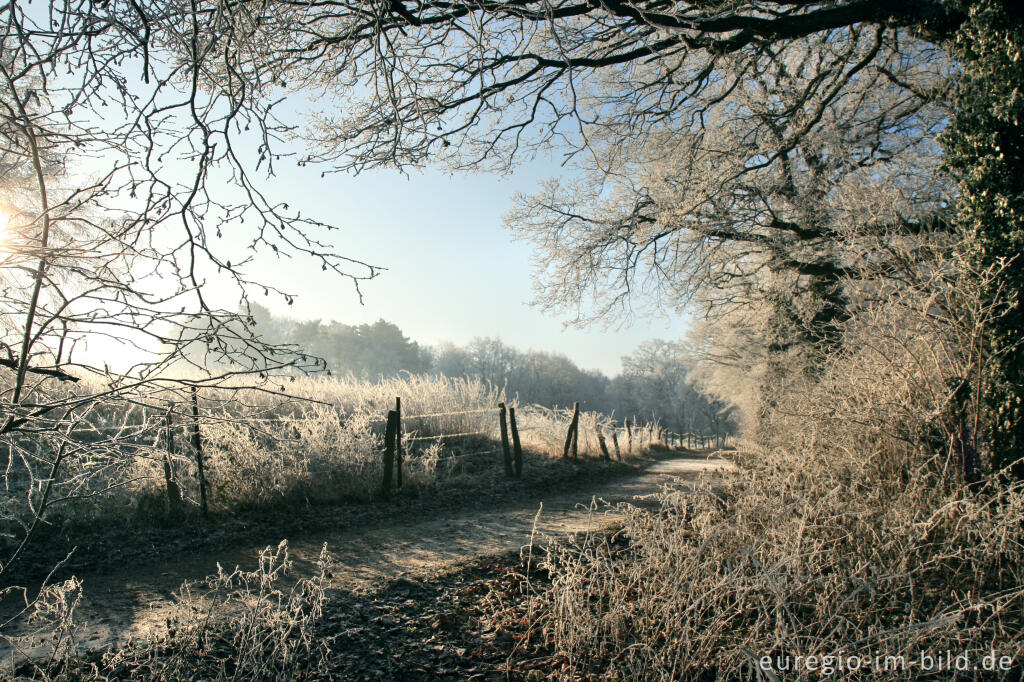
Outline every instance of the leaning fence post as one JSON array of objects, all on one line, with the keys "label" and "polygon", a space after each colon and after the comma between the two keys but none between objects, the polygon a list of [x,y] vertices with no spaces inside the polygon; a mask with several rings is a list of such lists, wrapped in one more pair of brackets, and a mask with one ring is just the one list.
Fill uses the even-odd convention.
[{"label": "leaning fence post", "polygon": [[395,440],[396,412],[390,409],[387,416],[384,440],[383,471],[382,489],[382,494],[386,496],[390,491],[393,479],[393,473],[395,453]]},{"label": "leaning fence post", "polygon": [[181,509],[182,498],[180,486],[174,481],[171,458],[175,452],[175,447],[173,430],[172,409],[168,408],[165,418],[166,448],[163,465],[165,478],[167,503],[167,510],[169,514]]},{"label": "leaning fence post", "polygon": [[200,428],[200,419],[198,403],[197,386],[191,386],[192,412],[193,421],[192,426],[192,444],[195,455],[197,467],[200,496],[200,505],[203,516],[207,516],[208,511],[207,496],[207,485],[205,476],[203,456]]},{"label": "leaning fence post", "polygon": [[523,461],[521,445],[517,425],[515,407],[509,407],[509,416],[514,454],[515,477],[520,478],[522,473]]},{"label": "leaning fence post", "polygon": [[601,451],[605,459],[610,459],[610,455],[607,446],[603,431],[600,425],[596,426],[597,437],[598,443]]},{"label": "leaning fence post", "polygon": [[401,405],[401,398],[396,396],[395,419],[395,432],[394,436],[395,448],[396,476],[396,484],[397,488],[402,488],[402,482],[403,455],[402,442]]},{"label": "leaning fence post", "polygon": [[505,474],[509,478],[513,476],[512,461],[509,440],[508,428],[505,402],[499,403],[499,419]]},{"label": "leaning fence post", "polygon": [[563,458],[567,458],[569,455],[573,439],[573,431],[575,420],[575,413],[569,424],[563,449]]},{"label": "leaning fence post", "polygon": [[615,453],[617,459],[621,460],[621,453],[617,433],[617,428],[615,428],[613,423],[612,436],[612,440]]}]

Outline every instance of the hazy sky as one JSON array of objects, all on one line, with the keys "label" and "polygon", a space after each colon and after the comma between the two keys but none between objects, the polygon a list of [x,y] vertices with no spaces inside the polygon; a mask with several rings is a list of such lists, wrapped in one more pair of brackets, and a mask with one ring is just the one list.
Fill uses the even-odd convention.
[{"label": "hazy sky", "polygon": [[276,179],[266,185],[273,198],[286,201],[306,215],[343,227],[330,237],[344,255],[387,268],[378,278],[363,285],[365,304],[360,306],[352,285],[322,273],[308,262],[283,260],[270,271],[271,278],[299,296],[291,307],[273,296],[259,301],[276,313],[302,319],[335,320],[352,325],[382,318],[398,325],[408,337],[429,345],[448,340],[461,345],[476,336],[497,336],[516,347],[563,352],[584,368],[599,369],[611,375],[620,371],[620,358],[648,338],[679,338],[685,331],[685,321],[640,319],[618,331],[563,329],[562,320],[528,306],[532,297],[529,244],[514,243],[501,221],[515,191],[532,191],[538,179],[557,173],[557,166],[535,163],[510,176],[483,174],[450,176],[434,170],[406,177],[394,171],[379,171],[355,176],[336,174],[320,178],[321,167],[300,168],[282,158]]}]

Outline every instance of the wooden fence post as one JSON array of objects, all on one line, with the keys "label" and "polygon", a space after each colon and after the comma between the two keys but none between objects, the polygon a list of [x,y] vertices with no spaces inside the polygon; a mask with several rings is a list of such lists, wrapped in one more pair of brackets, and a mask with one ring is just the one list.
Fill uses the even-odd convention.
[{"label": "wooden fence post", "polygon": [[571,446],[573,458],[578,458],[578,446],[579,424],[579,403],[574,401],[574,412],[572,422],[572,444]]},{"label": "wooden fence post", "polygon": [[621,460],[621,453],[618,440],[617,432],[617,428],[612,428],[612,440],[615,453],[617,459]]},{"label": "wooden fence post", "polygon": [[610,459],[610,455],[607,446],[603,431],[600,425],[598,425],[596,430],[598,443],[603,456],[606,459]]},{"label": "wooden fence post", "polygon": [[563,458],[567,458],[569,455],[573,439],[573,434],[576,417],[574,411],[574,416],[571,418],[566,437],[563,449]]},{"label": "wooden fence post", "polygon": [[515,478],[521,478],[523,463],[522,450],[517,425],[515,407],[509,407],[509,415],[514,455]]},{"label": "wooden fence post", "polygon": [[386,496],[390,493],[391,486],[393,481],[395,450],[396,412],[393,410],[389,410],[387,417],[384,440],[384,444],[383,465],[382,494]]},{"label": "wooden fence post", "polygon": [[627,434],[627,450],[628,454],[632,454],[632,444],[633,442],[632,427],[630,419],[627,418],[625,421],[625,427]]},{"label": "wooden fence post", "polygon": [[200,505],[203,516],[206,517],[208,513],[207,494],[207,485],[205,476],[203,456],[200,428],[200,419],[198,403],[197,387],[192,385],[191,390],[193,424],[192,425],[192,444],[195,455],[197,466],[199,487],[200,491]]},{"label": "wooden fence post", "polygon": [[395,431],[394,435],[395,449],[396,475],[396,487],[401,489],[403,480],[403,460],[402,437],[401,408],[401,398],[396,396],[395,419]]},{"label": "wooden fence post", "polygon": [[499,420],[504,464],[505,476],[511,478],[513,474],[512,463],[506,414],[506,407],[504,401],[499,404]]},{"label": "wooden fence post", "polygon": [[167,503],[167,512],[171,514],[180,510],[182,501],[182,496],[180,487],[174,479],[171,458],[175,452],[172,415],[172,409],[168,408],[165,418],[166,448],[163,465],[165,478]]}]

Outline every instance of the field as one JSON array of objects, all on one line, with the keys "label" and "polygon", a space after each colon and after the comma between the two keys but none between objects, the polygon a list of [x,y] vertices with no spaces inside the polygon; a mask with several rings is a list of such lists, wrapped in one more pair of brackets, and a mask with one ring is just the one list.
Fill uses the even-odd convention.
[{"label": "field", "polygon": [[[407,492],[427,489],[441,481],[494,473],[502,469],[498,405],[506,397],[479,380],[410,376],[382,382],[302,378],[286,384],[287,394],[254,389],[204,388],[198,390],[199,425],[209,514],[227,516],[241,512],[374,499],[382,488],[382,457],[386,413],[402,398],[403,488]],[[75,423],[69,433],[82,444],[81,457],[68,457],[51,496],[63,500],[49,511],[48,524],[70,530],[99,523],[142,524],[196,515],[202,503],[193,437],[194,420],[189,396],[153,391],[127,408],[97,407]],[[518,407],[517,424],[522,447],[531,458],[560,457],[572,409],[554,410],[527,405]],[[611,444],[614,428],[607,416],[582,412],[577,449],[581,457],[602,456],[596,434],[602,428]],[[7,464],[9,486],[17,487],[40,475],[25,458],[14,457]],[[657,425],[638,426],[633,433],[638,448],[657,436]],[[21,514],[7,530],[16,537],[16,523],[28,524],[32,509],[11,504],[8,513]],[[168,508],[168,481],[181,492],[182,505]],[[622,452],[629,447],[623,431]]]}]

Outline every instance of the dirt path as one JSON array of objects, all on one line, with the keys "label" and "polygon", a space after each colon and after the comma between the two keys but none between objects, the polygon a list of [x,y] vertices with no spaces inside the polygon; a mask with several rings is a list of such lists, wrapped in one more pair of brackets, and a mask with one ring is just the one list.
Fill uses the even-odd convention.
[{"label": "dirt path", "polygon": [[[664,484],[678,478],[695,480],[701,473],[725,471],[733,467],[726,459],[686,457],[668,459],[655,463],[636,476],[586,489],[534,497],[526,495],[493,511],[465,513],[444,511],[415,523],[385,524],[288,537],[289,554],[295,566],[292,576],[308,575],[325,541],[336,563],[332,587],[358,591],[369,589],[382,580],[401,577],[411,580],[425,577],[454,562],[506,552],[530,543],[532,533],[549,536],[596,529],[613,523],[618,515],[614,510],[588,508],[591,501],[635,502],[660,490]],[[117,570],[84,576],[84,596],[75,613],[80,647],[86,650],[104,649],[130,638],[145,637],[155,624],[162,623],[182,581],[200,579],[216,571],[216,566],[252,568],[259,547],[251,546],[183,558],[148,567],[133,568],[130,574]],[[0,649],[0,661],[10,654]]]}]

